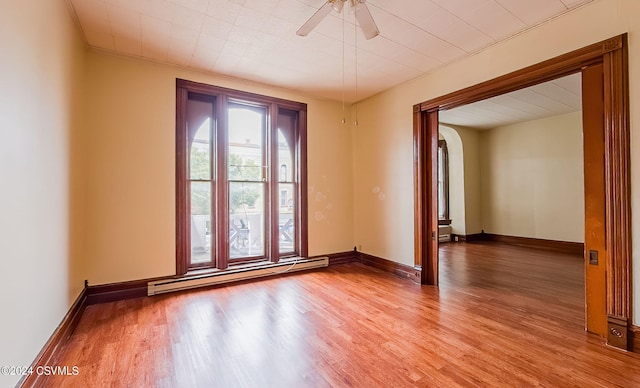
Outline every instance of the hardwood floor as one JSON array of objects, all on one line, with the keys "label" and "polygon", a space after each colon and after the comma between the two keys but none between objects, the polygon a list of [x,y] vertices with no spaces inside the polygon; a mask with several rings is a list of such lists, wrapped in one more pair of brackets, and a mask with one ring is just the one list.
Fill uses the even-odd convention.
[{"label": "hardwood floor", "polygon": [[323,269],[203,290],[89,306],[69,342],[65,345],[57,364],[79,367],[78,376],[50,377],[45,386],[184,387],[314,387],[331,386],[392,387],[519,386],[640,387],[640,356],[605,347],[600,338],[584,333],[583,259],[568,255],[490,243],[458,243],[441,246],[441,288],[421,286],[360,264],[345,264]]}]

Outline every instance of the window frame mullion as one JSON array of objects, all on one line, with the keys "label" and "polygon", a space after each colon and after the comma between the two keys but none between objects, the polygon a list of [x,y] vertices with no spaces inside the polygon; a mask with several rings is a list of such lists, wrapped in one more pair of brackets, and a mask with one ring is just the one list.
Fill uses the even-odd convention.
[{"label": "window frame mullion", "polygon": [[216,268],[223,270],[229,266],[230,259],[228,243],[229,237],[229,217],[228,210],[229,196],[228,167],[228,106],[229,102],[227,96],[223,94],[217,100],[216,108],[217,108],[216,124],[217,129],[216,138],[216,152],[212,159],[215,159],[217,164],[214,184],[217,188],[215,197],[216,205],[216,218],[215,220],[218,230],[216,234],[217,247],[216,251],[217,253]]},{"label": "window frame mullion", "polygon": [[280,258],[279,249],[279,209],[278,204],[279,198],[279,194],[278,190],[279,186],[279,181],[278,177],[279,171],[276,167],[278,164],[278,124],[279,110],[277,104],[273,103],[269,105],[269,122],[267,147],[268,149],[268,174],[267,183],[269,188],[270,240],[269,238],[270,255],[269,260],[274,263],[278,262]]}]

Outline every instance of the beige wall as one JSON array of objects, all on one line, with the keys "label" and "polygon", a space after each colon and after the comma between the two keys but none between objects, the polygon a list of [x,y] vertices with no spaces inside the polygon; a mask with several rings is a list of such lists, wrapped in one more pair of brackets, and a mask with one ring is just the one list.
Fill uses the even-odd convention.
[{"label": "beige wall", "polygon": [[484,232],[504,235],[576,242],[584,242],[584,192],[581,112],[570,113],[496,128],[480,132],[480,147],[482,222]]},{"label": "beige wall", "polygon": [[[355,192],[358,199],[355,208],[356,243],[361,244],[365,252],[407,264],[413,264],[413,218],[412,131],[411,105],[473,85],[628,31],[629,36],[631,131],[631,150],[640,149],[640,128],[638,122],[640,115],[640,73],[635,71],[640,63],[640,17],[640,0],[598,0],[473,55],[363,101],[359,106],[361,121],[354,134],[354,154]],[[631,161],[632,181],[632,209],[640,209],[640,153],[632,151]],[[637,248],[633,253],[635,322],[640,322],[640,252]],[[633,246],[640,246],[640,216],[633,214]],[[375,201],[370,193],[373,186],[384,187],[387,201]]]},{"label": "beige wall", "polygon": [[406,103],[406,99],[400,90],[394,89],[384,94],[384,98],[376,98],[368,100],[359,106],[359,125],[354,128],[354,142],[353,146],[354,162],[355,224],[355,238],[358,249],[366,253],[413,266],[413,233],[414,219],[413,194],[412,105]]},{"label": "beige wall", "polygon": [[[83,287],[82,265],[78,254],[81,248],[78,219],[82,200],[81,167],[72,166],[76,144],[73,138],[79,130],[81,103],[80,93],[81,89],[84,48],[64,1],[21,0],[0,2],[0,132],[0,175],[4,184],[0,194],[0,266],[3,276],[0,286],[0,304],[2,311],[0,322],[0,366],[29,366],[62,319]],[[0,386],[13,386],[20,377],[0,375]]]},{"label": "beige wall", "polygon": [[460,137],[463,145],[464,165],[464,178],[465,182],[464,193],[465,219],[465,234],[473,234],[480,233],[482,229],[480,193],[480,139],[478,131],[472,129],[459,126],[452,126]]},{"label": "beige wall", "polygon": [[350,127],[341,124],[342,104],[318,100],[292,92],[225,77],[217,77],[138,60],[96,52],[89,52],[87,67],[87,94],[90,100],[87,112],[88,133],[85,144],[87,152],[87,210],[84,222],[86,234],[85,255],[87,262],[87,277],[90,284],[101,284],[175,274],[175,167],[175,79],[181,78],[304,102],[308,104],[309,248],[310,256],[352,250],[354,240],[353,215],[352,136]]},{"label": "beige wall", "polygon": [[441,124],[439,128],[441,133],[447,142],[449,151],[449,174],[450,178],[449,186],[450,213],[452,233],[463,235],[480,233],[482,229],[480,191],[480,165],[479,132],[475,129],[446,124]]}]

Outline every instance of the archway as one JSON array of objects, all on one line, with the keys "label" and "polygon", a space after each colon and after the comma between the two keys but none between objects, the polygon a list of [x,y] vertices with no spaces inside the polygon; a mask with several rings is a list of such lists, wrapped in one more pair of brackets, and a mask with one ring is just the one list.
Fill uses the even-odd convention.
[{"label": "archway", "polygon": [[448,164],[448,210],[451,229],[451,234],[462,235],[466,235],[465,188],[464,146],[461,138],[455,129],[441,124],[439,127],[439,134],[446,143]]}]

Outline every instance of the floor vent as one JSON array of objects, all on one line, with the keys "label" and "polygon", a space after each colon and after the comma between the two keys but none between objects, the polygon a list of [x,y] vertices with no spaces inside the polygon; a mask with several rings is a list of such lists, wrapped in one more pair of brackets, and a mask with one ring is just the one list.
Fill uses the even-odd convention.
[{"label": "floor vent", "polygon": [[282,260],[278,263],[261,264],[258,266],[251,266],[192,276],[186,276],[182,278],[168,279],[148,282],[148,295],[150,296],[165,293],[232,282],[275,275],[287,272],[292,272],[309,269],[327,267],[329,261],[328,257],[316,257],[318,258],[302,259],[304,258]]}]

